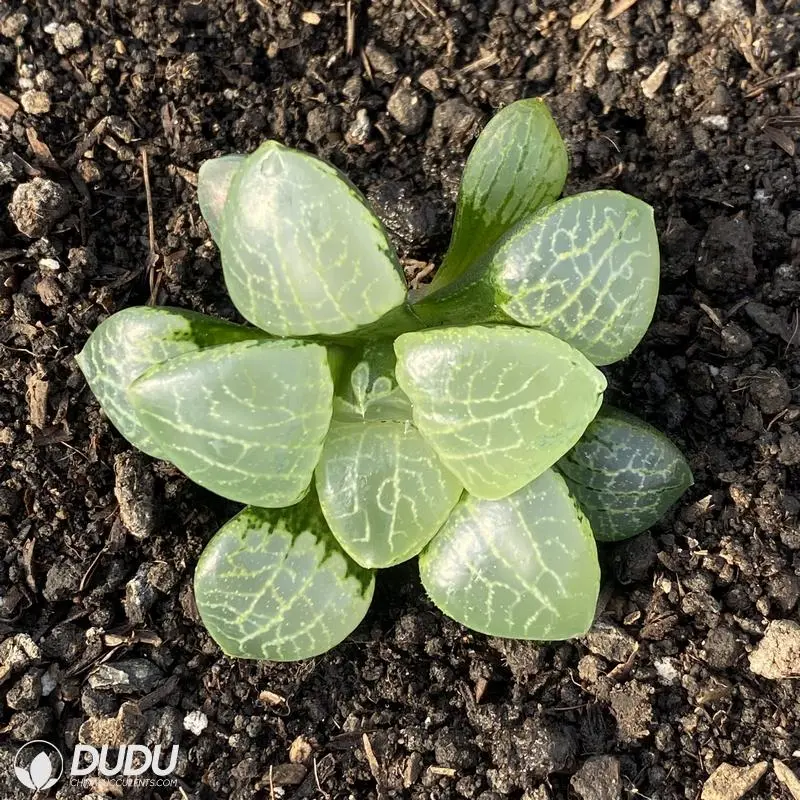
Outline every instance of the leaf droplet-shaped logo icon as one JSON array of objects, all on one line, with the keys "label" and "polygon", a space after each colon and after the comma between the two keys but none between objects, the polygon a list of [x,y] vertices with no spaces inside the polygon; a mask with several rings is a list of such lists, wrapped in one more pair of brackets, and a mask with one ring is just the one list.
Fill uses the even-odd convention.
[{"label": "leaf droplet-shaped logo icon", "polygon": [[[17,778],[24,787],[36,791],[41,791],[52,787],[59,779],[63,771],[63,759],[58,749],[49,742],[42,740],[35,740],[24,745],[17,752],[14,762],[14,771]],[[21,756],[29,750],[34,748],[40,751],[26,767],[20,764]]]}]

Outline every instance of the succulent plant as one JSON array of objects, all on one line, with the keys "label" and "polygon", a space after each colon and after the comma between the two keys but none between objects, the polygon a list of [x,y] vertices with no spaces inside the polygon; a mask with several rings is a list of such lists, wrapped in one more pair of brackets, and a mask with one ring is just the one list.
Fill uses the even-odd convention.
[{"label": "succulent plant", "polygon": [[419,556],[421,580],[436,606],[471,629],[499,636],[533,639],[563,639],[583,634],[592,623],[600,579],[595,539],[614,540],[637,534],[654,523],[693,481],[688,466],[675,446],[643,421],[602,404],[607,381],[598,367],[629,355],[652,319],[658,290],[659,256],[652,212],[643,202],[617,191],[592,192],[558,200],[567,174],[567,151],[547,108],[540,100],[522,100],[497,113],[476,142],[463,174],[451,245],[431,285],[410,293],[389,237],[361,194],[334,166],[271,141],[248,156],[223,156],[202,165],[198,189],[200,207],[220,251],[225,280],[233,303],[250,325],[238,325],[177,309],[144,307],[125,309],[102,322],[77,360],[112,423],[136,448],[175,465],[204,488],[248,506],[211,539],[195,571],[195,596],[205,627],[227,654],[238,657],[290,660],[312,657],[337,645],[360,623],[371,601],[375,570]]}]

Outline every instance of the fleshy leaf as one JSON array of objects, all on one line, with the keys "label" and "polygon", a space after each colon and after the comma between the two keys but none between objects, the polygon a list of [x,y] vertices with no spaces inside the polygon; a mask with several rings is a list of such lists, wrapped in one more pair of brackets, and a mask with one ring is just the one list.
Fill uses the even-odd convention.
[{"label": "fleshy leaf", "polygon": [[434,289],[449,283],[494,245],[502,235],[520,220],[552,202],[561,194],[567,176],[568,160],[566,148],[547,106],[539,99],[525,99],[513,103],[497,113],[484,128],[470,154],[461,180],[451,245],[431,285]]},{"label": "fleshy leaf", "polygon": [[596,365],[610,364],[630,354],[644,335],[655,311],[659,281],[659,250],[651,207],[636,198],[617,191],[597,191],[565,198],[517,224],[488,254],[453,282],[420,298],[413,308],[429,325],[443,321],[453,324],[476,322],[508,322],[544,330],[571,344]]},{"label": "fleshy leaf", "polygon": [[312,156],[270,141],[264,144],[236,170],[222,215],[221,250],[226,286],[235,305],[245,318],[261,329],[278,336],[332,335],[350,332],[374,322],[405,303],[406,285],[402,269],[384,230],[359,191],[335,168]]},{"label": "fleshy leaf", "polygon": [[388,567],[416,556],[442,525],[462,493],[462,486],[456,477],[443,466],[433,450],[410,422],[379,422],[334,422],[327,437],[316,473],[316,488],[324,514],[336,538],[354,560],[366,567]]},{"label": "fleshy leaf", "polygon": [[396,340],[398,383],[412,401],[414,423],[445,464],[474,496],[489,499],[501,498],[521,488],[550,467],[576,443],[599,409],[606,383],[604,376],[575,349],[545,332],[502,326],[474,326],[407,333]]},{"label": "fleshy leaf", "polygon": [[225,498],[270,508],[291,505],[301,499],[309,486],[331,419],[333,384],[326,348],[318,344],[288,340],[268,340],[224,345],[177,357],[152,369],[132,384],[128,392],[143,426],[162,444],[165,456],[194,481]]},{"label": "fleshy leaf", "polygon": [[263,340],[266,336],[259,330],[229,323],[197,313],[171,308],[132,307],[117,312],[97,327],[76,359],[91,389],[111,422],[131,444],[153,457],[165,458],[163,442],[153,438],[140,421],[127,395],[129,385],[150,368],[177,356],[218,344],[248,340]]},{"label": "fleshy leaf", "polygon": [[605,541],[621,540],[639,534],[657,522],[693,483],[693,477],[687,461],[675,445],[659,431],[633,415],[605,405],[578,443],[557,465],[590,521],[596,538]]},{"label": "fleshy leaf", "polygon": [[420,572],[423,585],[433,601],[444,613],[473,630],[495,636],[519,639],[562,640],[585,634],[593,620],[599,588],[600,573],[595,544],[589,524],[570,495],[563,478],[553,470],[547,470],[535,480],[508,497],[498,500],[482,500],[466,495],[455,508],[449,519],[420,556]]},{"label": "fleshy leaf", "polygon": [[246,156],[238,154],[233,154],[211,159],[204,162],[199,169],[197,186],[198,200],[203,217],[215,242],[219,243],[220,238],[221,216],[235,172],[245,160]]},{"label": "fleshy leaf", "polygon": [[267,510],[249,506],[219,530],[203,552],[195,572],[194,585],[196,603],[204,624],[212,637],[227,655],[232,657],[284,661],[300,660],[322,654],[344,640],[359,624],[368,610],[374,588],[374,575],[354,563],[336,542],[322,516],[315,497],[312,493],[301,503],[290,508]]},{"label": "fleshy leaf", "polygon": [[411,405],[409,399],[399,387],[395,375],[396,359],[392,341],[379,339],[364,345],[344,367],[342,382],[334,399],[334,418],[344,421],[393,420],[411,420]]},{"label": "fleshy leaf", "polygon": [[513,232],[494,253],[489,269],[496,287],[502,311],[517,323],[545,330],[573,345],[595,364],[610,364],[629,355],[642,338],[652,319],[658,294],[660,262],[657,237],[651,207],[636,198],[614,191],[597,191],[564,199],[545,210]]}]

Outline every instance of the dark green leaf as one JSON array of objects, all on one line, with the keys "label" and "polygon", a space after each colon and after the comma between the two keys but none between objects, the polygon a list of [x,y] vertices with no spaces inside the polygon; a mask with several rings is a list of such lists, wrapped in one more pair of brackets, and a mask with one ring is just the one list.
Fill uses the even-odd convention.
[{"label": "dark green leaf", "polygon": [[590,521],[596,538],[605,541],[621,540],[640,533],[656,523],[693,483],[692,473],[687,462],[676,446],[656,429],[634,416],[608,406],[604,406],[578,443],[557,465]]}]

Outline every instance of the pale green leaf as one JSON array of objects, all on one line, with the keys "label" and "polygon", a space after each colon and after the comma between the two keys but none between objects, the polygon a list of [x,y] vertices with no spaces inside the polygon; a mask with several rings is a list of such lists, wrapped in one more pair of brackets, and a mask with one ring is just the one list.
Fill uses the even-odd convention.
[{"label": "pale green leaf", "polygon": [[334,419],[346,421],[384,420],[411,420],[411,405],[409,399],[399,387],[395,375],[396,358],[391,340],[376,339],[355,352],[344,367],[342,380],[335,397],[333,411]]},{"label": "pale green leaf", "polygon": [[583,635],[592,624],[599,588],[600,573],[595,545],[589,525],[572,498],[562,477],[553,470],[547,470],[534,481],[508,497],[498,500],[480,500],[468,495],[459,502],[449,519],[420,556],[420,570],[422,583],[433,601],[444,613],[471,629],[490,635],[518,639],[561,640]]},{"label": "pale green leaf", "polygon": [[457,478],[443,466],[432,449],[410,422],[336,422],[331,426],[316,472],[316,488],[324,514],[334,535],[352,558],[365,567],[388,567],[416,556],[444,522],[463,491]]},{"label": "pale green leaf", "polygon": [[180,356],[150,370],[131,385],[128,392],[143,425],[160,444],[166,457],[198,484],[226,498],[265,507],[289,506],[305,496],[331,420],[333,385],[327,350],[321,345],[288,340],[271,340],[219,346]]},{"label": "pale green leaf", "polygon": [[266,338],[259,330],[229,323],[193,312],[170,308],[133,307],[117,312],[97,327],[76,359],[91,389],[111,422],[130,443],[147,454],[159,458],[165,457],[163,443],[152,436],[142,425],[127,395],[129,385],[150,368],[174,357],[221,343]]},{"label": "pale green leaf", "polygon": [[495,287],[499,307],[511,319],[521,324],[545,330],[573,345],[595,364],[609,364],[629,355],[642,338],[652,319],[658,294],[660,261],[652,208],[636,198],[614,191],[597,191],[566,198],[544,210],[511,233],[492,255],[488,270]]},{"label": "pale green leaf", "polygon": [[566,179],[568,167],[567,151],[554,121],[545,103],[539,99],[525,99],[513,103],[497,113],[487,124],[470,153],[461,181],[451,244],[444,261],[431,284],[432,288],[439,288],[454,279],[495,244],[501,236],[520,220],[553,201],[560,195]]},{"label": "pale green leaf", "polygon": [[225,202],[235,173],[245,160],[246,156],[237,154],[224,156],[206,161],[201,165],[198,174],[197,193],[201,212],[215,241],[219,243],[220,238],[221,218]]},{"label": "pale green leaf", "polygon": [[445,464],[474,496],[490,499],[501,498],[524,486],[551,466],[575,444],[599,409],[606,383],[604,376],[575,349],[545,332],[505,326],[473,326],[461,328],[445,328],[406,334],[396,339],[397,381],[412,402],[414,423]]},{"label": "pale green leaf", "polygon": [[374,322],[405,303],[406,287],[403,272],[385,231],[358,190],[335,168],[309,155],[271,141],[264,144],[236,170],[222,214],[221,251],[225,279],[230,296],[242,315],[256,326],[277,336],[332,335],[350,332]]},{"label": "pale green leaf", "polygon": [[559,461],[558,466],[590,521],[596,538],[605,541],[621,540],[639,534],[657,522],[693,483],[693,477],[686,459],[672,442],[656,429],[634,416],[608,406],[604,406],[576,446]]},{"label": "pale green leaf", "polygon": [[212,637],[227,655],[232,657],[284,661],[302,660],[324,653],[344,640],[359,624],[368,610],[374,588],[374,575],[353,562],[338,545],[328,529],[313,494],[301,503],[290,508],[270,510],[248,507],[219,530],[203,552],[196,569],[194,581],[195,600],[203,622]]}]

